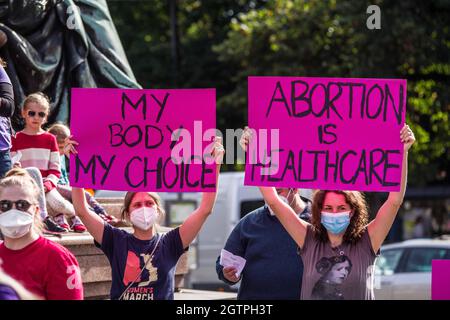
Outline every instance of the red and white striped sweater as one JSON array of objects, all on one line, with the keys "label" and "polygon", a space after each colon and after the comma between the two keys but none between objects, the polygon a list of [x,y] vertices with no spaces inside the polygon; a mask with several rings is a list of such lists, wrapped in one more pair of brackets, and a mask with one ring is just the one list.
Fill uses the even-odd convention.
[{"label": "red and white striped sweater", "polygon": [[23,168],[30,167],[35,167],[39,169],[43,177],[44,184],[48,191],[56,187],[58,181],[61,174],[60,163],[60,157],[56,138],[51,134],[46,132],[35,135],[29,135],[22,132],[18,132],[15,137],[12,137],[11,158],[19,151],[23,154],[22,155],[19,161]]}]

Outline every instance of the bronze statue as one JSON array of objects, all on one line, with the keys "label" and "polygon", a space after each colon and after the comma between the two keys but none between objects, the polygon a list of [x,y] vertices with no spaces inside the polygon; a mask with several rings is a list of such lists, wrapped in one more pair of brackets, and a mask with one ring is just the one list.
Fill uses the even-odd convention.
[{"label": "bronze statue", "polygon": [[16,129],[20,129],[20,106],[26,95],[41,90],[50,97],[51,103],[50,123],[57,121],[68,123],[69,119],[70,89],[74,87],[100,87],[141,88],[134,76],[113,23],[105,0],[0,0],[0,54],[7,62],[7,72],[13,85],[16,105],[16,111],[12,121]]}]

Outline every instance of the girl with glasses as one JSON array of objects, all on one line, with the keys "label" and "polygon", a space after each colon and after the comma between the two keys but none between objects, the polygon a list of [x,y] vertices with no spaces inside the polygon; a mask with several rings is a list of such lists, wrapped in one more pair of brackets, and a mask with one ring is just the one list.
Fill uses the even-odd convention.
[{"label": "girl with glasses", "polygon": [[[61,175],[60,159],[58,146],[56,138],[51,134],[41,128],[46,123],[50,108],[50,104],[48,98],[43,94],[39,92],[28,95],[23,103],[22,116],[25,121],[25,128],[15,136],[12,140],[11,156],[14,157],[19,151],[21,155],[20,162],[13,165],[25,168],[29,168],[33,167],[39,169],[43,182],[43,187],[45,194],[46,204],[50,209],[53,218],[61,231],[68,231],[71,229],[76,232],[83,232],[87,229],[76,215],[72,204],[60,195],[56,188],[59,179]],[[41,211],[42,218],[49,222],[44,204]]]}]

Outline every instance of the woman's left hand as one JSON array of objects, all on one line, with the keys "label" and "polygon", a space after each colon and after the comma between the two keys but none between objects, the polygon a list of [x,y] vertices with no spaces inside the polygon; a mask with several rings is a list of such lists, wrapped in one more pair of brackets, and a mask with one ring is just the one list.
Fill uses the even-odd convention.
[{"label": "woman's left hand", "polygon": [[222,138],[220,137],[215,137],[214,142],[213,149],[211,154],[215,160],[215,163],[218,164],[222,164],[223,160],[223,157],[225,153],[225,150],[222,144]]},{"label": "woman's left hand", "polygon": [[73,140],[73,136],[71,134],[70,136],[66,138],[64,142],[64,146],[63,150],[64,154],[68,157],[70,157],[70,154],[76,154],[78,153],[75,147],[75,146],[79,145],[77,141]]},{"label": "woman's left hand", "polygon": [[408,125],[405,124],[401,130],[400,133],[400,138],[402,143],[404,143],[404,151],[408,151],[410,147],[414,144],[416,140],[414,134]]}]

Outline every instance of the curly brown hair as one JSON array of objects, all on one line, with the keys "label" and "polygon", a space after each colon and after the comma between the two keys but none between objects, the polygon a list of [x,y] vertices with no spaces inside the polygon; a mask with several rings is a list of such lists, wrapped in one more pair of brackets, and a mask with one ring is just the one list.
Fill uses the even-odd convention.
[{"label": "curly brown hair", "polygon": [[314,193],[313,198],[311,223],[313,227],[315,236],[319,240],[324,242],[328,241],[327,230],[321,223],[321,213],[326,194],[330,192],[343,195],[346,199],[346,203],[350,206],[353,212],[349,225],[345,232],[343,241],[354,243],[360,239],[368,223],[368,209],[366,201],[363,194],[357,191],[343,191],[319,190]]}]

